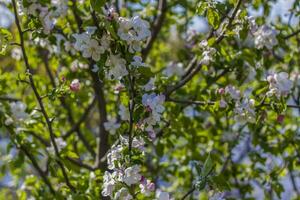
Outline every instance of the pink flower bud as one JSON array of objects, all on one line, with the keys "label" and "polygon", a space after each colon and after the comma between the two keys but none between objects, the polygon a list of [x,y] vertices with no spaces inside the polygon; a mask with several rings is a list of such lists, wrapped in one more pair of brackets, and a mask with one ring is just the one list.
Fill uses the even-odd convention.
[{"label": "pink flower bud", "polygon": [[285,116],[281,114],[280,113],[277,117],[277,122],[279,123],[283,123]]},{"label": "pink flower bud", "polygon": [[117,84],[114,88],[114,93],[117,94],[125,88],[126,87],[122,84],[121,83]]},{"label": "pink flower bud", "polygon": [[71,83],[70,86],[70,90],[74,92],[76,92],[80,90],[80,83],[78,79],[74,79]]},{"label": "pink flower bud", "polygon": [[225,94],[225,89],[223,88],[219,88],[217,92],[219,92],[217,93],[221,95]]},{"label": "pink flower bud", "polygon": [[66,80],[65,76],[62,76],[61,79],[62,82],[65,82]]}]

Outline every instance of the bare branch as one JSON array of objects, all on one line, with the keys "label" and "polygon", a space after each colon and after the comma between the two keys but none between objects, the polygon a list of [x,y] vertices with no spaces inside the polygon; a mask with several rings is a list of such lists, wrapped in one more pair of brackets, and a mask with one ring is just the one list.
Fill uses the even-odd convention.
[{"label": "bare branch", "polygon": [[13,97],[4,96],[0,96],[0,101],[9,101],[12,102],[19,101],[21,100]]},{"label": "bare branch", "polygon": [[[33,79],[33,75],[31,73],[32,70],[29,64],[27,55],[25,49],[23,34],[19,19],[18,17],[16,4],[15,0],[12,0],[14,11],[15,20],[17,27],[20,39],[21,48],[23,55],[24,61],[26,68],[27,73],[29,78],[29,82],[32,89],[37,100],[42,113],[44,117],[49,131],[52,144],[54,147],[56,156],[60,159],[60,156],[57,145],[55,141],[55,136],[52,127],[51,122],[46,111],[40,95]],[[67,175],[66,171],[62,162],[58,159],[57,162],[61,169],[66,183],[71,190],[75,192],[75,189],[71,184]]]},{"label": "bare branch", "polygon": [[68,160],[74,164],[80,167],[87,169],[91,171],[95,171],[97,168],[94,167],[84,163],[80,160],[79,159],[75,159],[70,157],[66,157],[67,161]]},{"label": "bare branch", "polygon": [[63,137],[65,139],[69,137],[72,133],[78,130],[80,126],[87,118],[90,112],[95,105],[96,101],[96,98],[94,98],[90,104],[85,110],[81,117],[80,118],[73,126]]},{"label": "bare branch", "polygon": [[283,37],[285,40],[286,40],[298,35],[300,33],[300,29],[290,34]]},{"label": "bare branch", "polygon": [[142,58],[145,60],[147,57],[153,45],[153,44],[157,37],[161,29],[164,22],[167,10],[167,0],[159,0],[158,5],[158,16],[157,16],[152,28],[152,31],[151,36],[148,40],[146,44],[146,46],[142,51]]},{"label": "bare branch", "polygon": [[[202,63],[200,62],[195,68],[191,67],[188,67],[188,71],[190,71],[190,73],[185,75],[178,83],[172,86],[167,87],[165,94],[167,100],[171,94],[182,87],[187,83],[199,72],[202,67]],[[218,44],[224,39],[227,29],[231,27],[232,25],[232,23],[235,18],[240,6],[241,6],[242,0],[239,0],[236,5],[230,17],[227,25],[224,29],[224,30],[216,40],[215,44]],[[198,58],[196,56],[191,60],[193,61]],[[209,37],[213,35],[211,33]],[[190,63],[192,63],[191,61]]]}]

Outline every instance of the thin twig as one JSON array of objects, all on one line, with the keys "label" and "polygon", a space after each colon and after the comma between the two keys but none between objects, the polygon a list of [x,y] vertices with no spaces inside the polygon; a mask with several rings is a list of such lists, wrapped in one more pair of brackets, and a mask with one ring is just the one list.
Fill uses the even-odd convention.
[{"label": "thin twig", "polygon": [[39,106],[44,117],[50,134],[51,141],[55,151],[56,156],[58,157],[57,162],[61,169],[66,183],[69,188],[73,191],[75,191],[75,189],[71,184],[68,177],[65,169],[63,163],[59,160],[60,158],[59,150],[55,141],[55,136],[52,127],[51,122],[46,111],[40,95],[33,79],[33,75],[31,73],[32,70],[29,64],[27,55],[25,49],[23,34],[19,19],[18,17],[16,4],[15,0],[12,0],[14,11],[15,20],[19,34],[21,47],[26,68],[27,73],[29,78],[29,82],[32,89],[38,102]]},{"label": "thin twig", "polygon": [[12,97],[4,96],[0,96],[0,101],[8,101],[13,102],[20,101],[20,99]]},{"label": "thin twig", "polygon": [[[12,139],[12,141],[16,146],[19,149],[26,155],[31,162],[33,166],[36,170],[44,182],[48,187],[51,193],[52,193],[55,197],[56,193],[52,185],[47,176],[38,164],[34,156],[32,155],[31,154],[24,145],[25,144],[16,144],[14,139]],[[10,134],[10,137],[12,137],[13,133],[9,128],[8,130]]]},{"label": "thin twig", "polygon": [[[181,100],[170,98],[168,98],[167,101],[173,102],[175,103],[191,105],[193,104],[194,105],[215,105],[216,102],[214,101],[201,101],[185,100]],[[300,105],[293,105],[287,104],[289,105],[285,105],[289,108],[293,108],[300,109]],[[262,103],[261,107],[262,106],[266,106],[270,107],[272,105],[269,103]]]},{"label": "thin twig", "polygon": [[79,129],[80,125],[86,120],[91,110],[92,110],[96,103],[96,98],[94,98],[87,108],[86,108],[84,112],[80,118],[73,126],[63,137],[65,139],[66,139],[74,132]]},{"label": "thin twig", "polygon": [[196,189],[194,185],[181,199],[182,200],[183,200],[193,193]]},{"label": "thin twig", "polygon": [[[93,81],[93,88],[98,102],[99,118],[99,132],[97,144],[97,155],[95,163],[97,164],[99,168],[104,169],[106,169],[107,164],[101,162],[101,158],[105,155],[109,149],[108,140],[109,135],[107,130],[105,129],[104,124],[107,120],[106,99],[104,93],[104,81],[100,80],[97,72],[93,72],[92,69],[93,67],[96,63],[91,59],[88,61],[90,62],[89,67],[89,71]],[[102,32],[99,25],[100,24],[96,15],[94,11],[92,11],[92,16],[94,25],[96,26],[99,32]]]},{"label": "thin twig", "polygon": [[291,39],[289,38],[296,36],[300,33],[300,29],[290,34],[283,37],[285,40],[287,39]]},{"label": "thin twig", "polygon": [[[189,70],[192,71],[188,74],[176,84],[172,86],[168,86],[165,93],[164,94],[166,97],[167,100],[173,92],[179,89],[185,85],[187,83],[199,72],[202,67],[202,63],[200,62],[193,70]],[[240,6],[241,6],[242,0],[239,0],[236,5],[226,27],[225,26],[224,30],[216,40],[215,44],[218,44],[224,39],[227,29],[231,27],[232,25],[232,23],[235,18]],[[192,62],[194,59],[193,57]]]},{"label": "thin twig", "polygon": [[167,9],[167,0],[159,0],[158,5],[158,16],[157,16],[152,28],[151,36],[148,40],[146,44],[146,46],[142,51],[142,58],[145,60],[147,57],[153,45],[153,44],[157,37],[160,31],[165,20]]},{"label": "thin twig", "polygon": [[79,159],[75,159],[70,157],[67,157],[65,158],[74,164],[80,167],[87,169],[91,171],[95,171],[97,168],[84,163],[80,160]]},{"label": "thin twig", "polygon": [[[59,99],[63,107],[67,112],[68,120],[72,127],[76,127],[74,131],[70,132],[68,136],[63,138],[65,139],[70,136],[75,130],[76,131],[78,137],[82,142],[88,151],[89,151],[93,158],[97,157],[96,156],[96,154],[94,150],[87,140],[84,136],[80,129],[80,123],[79,126],[77,126],[75,124],[72,111],[70,107],[66,102],[65,98],[64,97],[60,97]],[[52,85],[52,87],[56,88],[57,86],[55,82],[55,80],[50,68],[49,63],[48,54],[49,54],[48,50],[41,50],[40,53],[42,58],[45,65],[46,71],[50,79],[50,81]],[[90,111],[90,108],[87,109]],[[84,115],[85,117],[88,115]]]}]

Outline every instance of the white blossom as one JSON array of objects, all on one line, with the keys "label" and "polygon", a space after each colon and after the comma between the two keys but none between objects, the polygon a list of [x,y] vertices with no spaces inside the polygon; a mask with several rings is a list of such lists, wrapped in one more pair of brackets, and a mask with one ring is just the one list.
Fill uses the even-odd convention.
[{"label": "white blossom", "polygon": [[90,35],[86,33],[77,34],[77,33],[72,35],[76,40],[74,46],[74,48],[78,51],[82,51],[84,46],[86,42],[90,40]]},{"label": "white blossom", "polygon": [[141,40],[145,40],[150,36],[151,36],[150,26],[148,22],[140,18],[140,16],[135,16],[131,19],[133,28],[136,33],[136,38],[134,39],[141,41]]},{"label": "white blossom", "polygon": [[214,56],[216,52],[216,49],[211,47],[208,45],[208,41],[206,40],[202,40],[199,45],[202,50],[203,50],[202,55],[201,63],[205,65],[209,65],[214,59],[213,55]]},{"label": "white blossom", "polygon": [[113,146],[110,150],[107,156],[108,169],[111,169],[112,170],[118,167],[120,166],[116,166],[116,164],[119,160],[120,159],[123,157],[121,153],[123,149],[124,148],[120,145],[116,145],[118,146]]},{"label": "white blossom", "polygon": [[23,121],[27,119],[29,115],[28,114],[27,112],[26,114],[26,108],[27,108],[26,104],[22,103],[24,102],[16,101],[18,102],[11,102],[10,105],[10,110],[12,114],[13,119],[19,121]]},{"label": "white blossom", "polygon": [[234,101],[240,100],[241,96],[241,95],[240,91],[233,86],[229,85],[230,86],[226,86],[225,91],[226,94],[230,94],[228,95],[232,98],[230,99],[236,100]]},{"label": "white blossom", "polygon": [[132,195],[130,194],[127,188],[122,187],[119,191],[117,191],[114,197],[115,200],[129,200],[133,199]]},{"label": "white blossom", "polygon": [[163,70],[162,74],[166,76],[167,77],[175,76],[179,76],[179,77],[183,76],[185,72],[183,66],[183,64],[181,63],[169,63],[165,69]]},{"label": "white blossom", "polygon": [[214,59],[213,57],[216,52],[217,51],[213,48],[208,47],[204,52],[203,50],[202,56],[201,63],[205,65],[209,65]]},{"label": "white blossom", "polygon": [[99,71],[99,67],[95,64],[94,64],[92,69],[90,70],[93,71],[95,73]]},{"label": "white blossom", "polygon": [[120,128],[121,125],[118,123],[117,124],[117,119],[115,118],[111,119],[109,121],[105,122],[104,123],[105,130],[109,131],[111,134],[115,134],[117,129]]},{"label": "white blossom", "polygon": [[86,33],[90,36],[91,36],[96,32],[97,28],[96,26],[87,26],[86,29]]},{"label": "white blossom", "polygon": [[132,53],[141,51],[141,42],[146,40],[151,34],[151,32],[149,28],[150,26],[148,22],[144,20],[142,20],[139,16],[135,16],[130,19],[119,17],[118,22],[119,22],[119,26],[117,34],[122,40],[126,41],[129,46],[129,51]]},{"label": "white blossom", "polygon": [[149,138],[153,140],[156,138],[156,133],[152,125],[150,124],[152,123],[148,123],[148,125],[145,129],[145,130],[148,134]]},{"label": "white blossom", "polygon": [[269,75],[267,78],[268,83],[269,81],[269,89],[270,89],[267,93],[268,96],[272,96],[274,95],[279,98],[280,96],[284,96],[284,97],[288,95],[293,86],[293,82],[288,78],[288,74],[285,72],[281,72],[277,74]]},{"label": "white blossom", "polygon": [[227,103],[224,99],[221,99],[219,103],[221,109],[222,108],[226,108],[228,104]]},{"label": "white blossom", "polygon": [[135,56],[134,55],[133,60],[131,63],[132,66],[136,67],[140,67],[141,66],[143,67],[148,66],[146,64],[142,62],[142,58],[139,56]]},{"label": "white blossom", "polygon": [[87,69],[88,67],[88,65],[84,63],[83,63],[76,59],[77,60],[74,60],[71,64],[70,68],[72,72],[74,72],[78,70],[79,69]]},{"label": "white blossom", "polygon": [[139,165],[134,165],[130,167],[129,167],[126,169],[125,170],[123,178],[123,182],[124,182],[129,186],[130,186],[137,183],[141,180],[140,167]]},{"label": "white blossom", "polygon": [[251,33],[253,34],[257,31],[258,27],[258,25],[257,25],[254,17],[253,16],[249,16],[248,18],[249,28]]},{"label": "white blossom", "polygon": [[[134,137],[132,140],[132,147],[138,149],[142,151],[144,151],[144,147],[145,143],[144,139],[141,137]],[[122,145],[127,146],[129,146],[129,140],[127,136],[120,136],[120,138]]]},{"label": "white blossom", "polygon": [[121,119],[125,121],[129,121],[130,117],[130,114],[128,108],[121,104],[119,107],[119,111],[118,114],[120,115]]},{"label": "white blossom", "polygon": [[131,20],[121,17],[119,17],[118,22],[119,22],[118,35],[121,39],[127,41],[127,40],[131,40],[132,36],[133,38],[134,32],[130,29],[132,29],[132,25]]},{"label": "white blossom", "polygon": [[240,122],[246,122],[255,123],[256,117],[255,111],[254,109],[255,101],[252,99],[245,98],[242,102],[236,102],[234,110],[235,115],[235,119]]},{"label": "white blossom", "polygon": [[150,79],[147,84],[142,87],[144,90],[148,92],[149,91],[151,91],[155,89],[156,88],[154,82],[155,84],[155,78],[150,78]]},{"label": "white blossom", "polygon": [[19,48],[16,47],[12,49],[11,53],[11,57],[16,60],[19,61],[22,57],[22,50]]},{"label": "white blossom", "polygon": [[17,0],[16,2],[17,6],[18,14],[19,15],[21,16],[24,15],[24,11],[23,0]]},{"label": "white blossom", "polygon": [[156,194],[156,196],[157,200],[170,200],[170,198],[169,193],[165,192],[159,190]]},{"label": "white blossom", "polygon": [[200,115],[200,113],[196,110],[195,109],[196,106],[194,105],[190,105],[192,106],[187,106],[183,111],[184,116],[189,117],[187,118],[192,118],[196,117]]},{"label": "white blossom", "polygon": [[141,190],[141,193],[146,196],[150,196],[150,195],[155,189],[155,184],[149,180],[144,178],[143,176],[142,179],[142,180],[139,186]]},{"label": "white blossom", "polygon": [[100,59],[101,54],[105,53],[104,52],[104,51],[99,44],[97,40],[93,39],[91,39],[87,41],[86,42],[82,47],[82,53],[83,57],[87,58],[91,58],[90,57],[95,61],[99,61]]},{"label": "white blossom", "polygon": [[120,54],[114,55],[115,54],[110,54],[109,60],[108,58],[105,65],[110,67],[110,69],[108,74],[109,78],[117,79],[121,79],[124,76],[128,75],[128,72],[126,68],[126,60],[122,58],[121,58]]},{"label": "white blossom", "polygon": [[254,33],[255,39],[255,44],[256,48],[261,49],[265,46],[268,49],[272,49],[273,47],[273,46],[277,45],[278,42],[276,38],[277,32],[273,29],[270,27],[266,25],[262,25],[264,26],[260,26],[256,32]]},{"label": "white blossom", "polygon": [[13,120],[11,117],[10,117],[6,118],[6,119],[4,123],[7,127],[8,126],[12,125],[14,121]]},{"label": "white blossom", "polygon": [[65,16],[67,14],[68,6],[68,0],[51,0],[51,3],[53,7],[55,7],[54,15],[58,17],[63,16]]},{"label": "white blossom", "polygon": [[142,102],[144,106],[150,108],[151,110],[151,112],[162,113],[164,110],[164,106],[161,104],[163,104],[165,100],[165,96],[161,94],[159,95],[154,94],[156,93],[152,93],[150,94],[144,94],[142,97]]},{"label": "white blossom", "polygon": [[112,197],[113,193],[114,188],[115,190],[116,183],[114,174],[109,173],[111,172],[105,171],[103,178],[103,189],[101,193],[104,196],[108,196]]}]

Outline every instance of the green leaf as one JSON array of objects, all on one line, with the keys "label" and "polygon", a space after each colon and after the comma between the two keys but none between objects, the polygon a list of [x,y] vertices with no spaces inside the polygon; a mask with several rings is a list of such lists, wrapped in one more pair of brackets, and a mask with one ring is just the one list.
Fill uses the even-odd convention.
[{"label": "green leaf", "polygon": [[206,2],[202,2],[202,1],[198,3],[196,11],[198,13],[196,14],[203,15],[206,9],[207,5],[207,3]]},{"label": "green leaf", "polygon": [[226,191],[230,190],[230,186],[228,182],[226,180],[222,174],[219,174],[221,175],[211,177],[210,180],[213,186],[220,191],[224,191],[228,190]]},{"label": "green leaf", "polygon": [[8,45],[8,42],[12,39],[12,35],[11,34],[7,29],[1,28],[0,29],[0,55],[5,55],[6,50]]},{"label": "green leaf", "polygon": [[103,7],[106,2],[106,0],[90,0],[90,4],[93,10],[95,10],[97,12],[101,12],[102,7],[102,5]]},{"label": "green leaf", "polygon": [[217,12],[213,9],[208,9],[207,12],[207,18],[210,25],[215,29],[217,29],[219,27],[220,23],[220,17],[218,13],[219,12]]},{"label": "green leaf", "polygon": [[73,152],[69,151],[66,153],[68,157],[72,158],[77,159],[79,158],[77,154]]},{"label": "green leaf", "polygon": [[210,153],[209,153],[208,157],[207,157],[203,167],[202,174],[201,172],[202,177],[207,177],[209,175],[213,168],[213,161],[212,161]]}]

